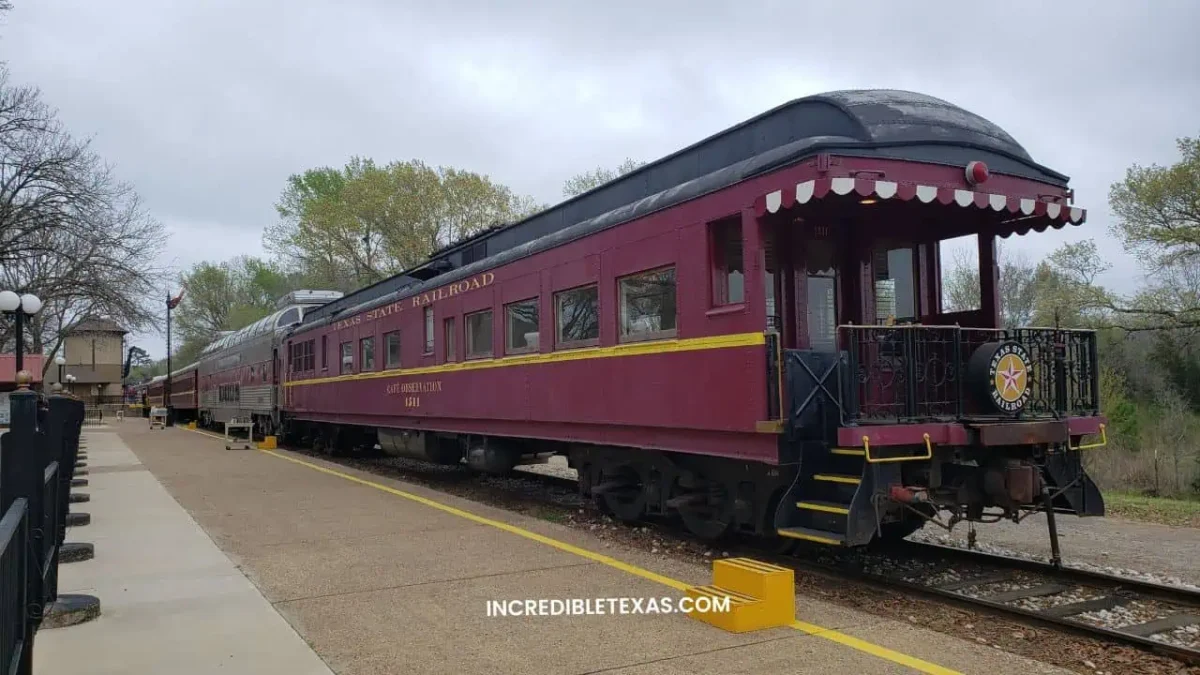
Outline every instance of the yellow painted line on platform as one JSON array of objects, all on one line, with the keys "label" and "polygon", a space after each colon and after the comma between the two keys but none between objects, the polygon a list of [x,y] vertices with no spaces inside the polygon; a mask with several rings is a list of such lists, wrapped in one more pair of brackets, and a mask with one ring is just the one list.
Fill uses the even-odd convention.
[{"label": "yellow painted line on platform", "polygon": [[[437,501],[287,455],[275,450],[258,449],[258,451],[314,470],[428,506],[482,525],[486,525],[557,549],[684,592],[696,584],[691,584],[543,535],[500,521],[481,516]],[[809,635],[823,638],[929,675],[963,675],[958,672],[888,648],[818,625],[796,620],[789,627]],[[223,436],[200,430],[191,431],[224,441]]]}]

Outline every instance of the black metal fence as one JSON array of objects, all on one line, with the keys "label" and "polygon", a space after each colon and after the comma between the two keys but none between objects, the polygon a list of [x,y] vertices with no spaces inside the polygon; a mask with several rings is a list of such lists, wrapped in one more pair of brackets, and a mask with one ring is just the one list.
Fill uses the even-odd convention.
[{"label": "black metal fence", "polygon": [[981,329],[939,326],[891,326],[844,326],[839,329],[840,348],[848,355],[848,390],[841,401],[845,423],[859,423],[958,419],[966,417],[994,417],[999,415],[978,402],[967,379],[968,361],[978,348],[987,343],[1015,341],[1025,348],[1030,358],[1026,374],[1029,396],[1020,415],[1024,418],[1054,418],[1063,416],[1096,414],[1100,408],[1096,336],[1093,331],[1043,328]]},{"label": "black metal fence", "polygon": [[26,675],[31,673],[34,638],[46,611],[57,600],[58,552],[65,538],[71,474],[78,455],[80,431],[85,413],[82,402],[67,396],[42,397],[36,392],[23,389],[10,393],[11,418],[8,432],[0,436],[0,548],[0,667],[7,673]]}]

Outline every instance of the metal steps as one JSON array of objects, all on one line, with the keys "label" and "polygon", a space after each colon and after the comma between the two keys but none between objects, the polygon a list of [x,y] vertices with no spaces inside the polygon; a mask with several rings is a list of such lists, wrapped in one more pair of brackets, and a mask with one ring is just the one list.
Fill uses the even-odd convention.
[{"label": "metal steps", "polygon": [[860,448],[815,448],[810,455],[802,458],[802,474],[785,498],[794,508],[781,510],[777,517],[777,533],[783,537],[834,546],[863,542],[849,540],[862,538],[851,536],[854,525],[852,520],[857,494],[864,489],[863,481],[866,453]]}]

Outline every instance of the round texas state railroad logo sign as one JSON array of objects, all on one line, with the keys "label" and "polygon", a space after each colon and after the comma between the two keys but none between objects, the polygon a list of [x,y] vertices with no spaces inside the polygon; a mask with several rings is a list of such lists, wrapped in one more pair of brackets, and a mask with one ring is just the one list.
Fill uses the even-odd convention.
[{"label": "round texas state railroad logo sign", "polygon": [[1023,346],[1014,342],[1005,342],[999,346],[990,358],[988,371],[990,376],[990,397],[998,409],[1011,413],[1016,413],[1024,407],[1030,395],[1029,380],[1030,376],[1029,367],[1031,360],[1029,354]]}]

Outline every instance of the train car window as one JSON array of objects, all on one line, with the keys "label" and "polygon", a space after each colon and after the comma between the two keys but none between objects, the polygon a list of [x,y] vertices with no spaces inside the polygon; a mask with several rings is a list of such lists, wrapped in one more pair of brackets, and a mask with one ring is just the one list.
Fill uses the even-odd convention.
[{"label": "train car window", "polygon": [[465,355],[467,359],[491,357],[492,353],[492,310],[486,310],[465,316],[466,340],[466,350]]},{"label": "train car window", "polygon": [[809,349],[826,352],[835,350],[837,330],[837,282],[835,256],[832,243],[823,239],[816,239],[808,243],[805,259],[806,271],[806,306]]},{"label": "train car window", "polygon": [[509,304],[505,306],[506,353],[524,353],[538,350],[539,322],[538,300],[534,298]]},{"label": "train car window", "polygon": [[710,223],[709,234],[712,268],[712,300],[714,306],[744,303],[744,263],[742,223],[739,216]]},{"label": "train car window", "polygon": [[375,363],[374,336],[360,339],[360,371],[367,371],[374,370]]},{"label": "train car window", "polygon": [[385,368],[390,369],[399,368],[401,364],[400,335],[400,331],[395,331],[384,334],[385,346]]},{"label": "train car window", "polygon": [[350,342],[345,342],[341,344],[341,374],[347,374],[353,372],[353,344]]},{"label": "train car window", "polygon": [[896,321],[914,321],[916,317],[916,300],[914,272],[914,252],[912,246],[891,249],[881,248],[874,251],[873,265],[875,274],[875,299],[877,324],[885,324]]},{"label": "train car window", "polygon": [[290,325],[290,324],[299,322],[300,318],[300,313],[298,308],[293,307],[283,313],[276,322],[275,326],[278,328]]},{"label": "train car window", "polygon": [[767,319],[767,330],[771,332],[778,332],[782,327],[782,319],[778,312],[776,300],[776,290],[778,265],[775,242],[775,229],[766,229],[763,234],[764,290]]},{"label": "train car window", "polygon": [[444,359],[448,362],[453,362],[457,360],[456,351],[456,342],[455,321],[454,317],[449,317],[444,320],[444,334],[446,355]]},{"label": "train car window", "polygon": [[321,340],[321,366],[322,370],[327,370],[328,366],[327,359],[328,355],[327,340],[328,335],[322,335]]},{"label": "train car window", "polygon": [[670,338],[676,335],[676,290],[675,269],[670,267],[631,275],[618,280],[619,300],[620,337],[622,341]]},{"label": "train car window", "polygon": [[[305,371],[311,371],[315,369],[315,356],[314,351],[315,343],[315,339],[311,339],[305,342]],[[265,365],[264,367],[264,377],[265,375]]]},{"label": "train car window", "polygon": [[559,345],[572,346],[584,346],[598,343],[600,329],[599,320],[598,286],[590,286],[563,291],[555,294],[556,330],[556,341]]},{"label": "train car window", "polygon": [[424,311],[424,354],[432,354],[434,350],[434,319],[432,307],[426,307]]}]

